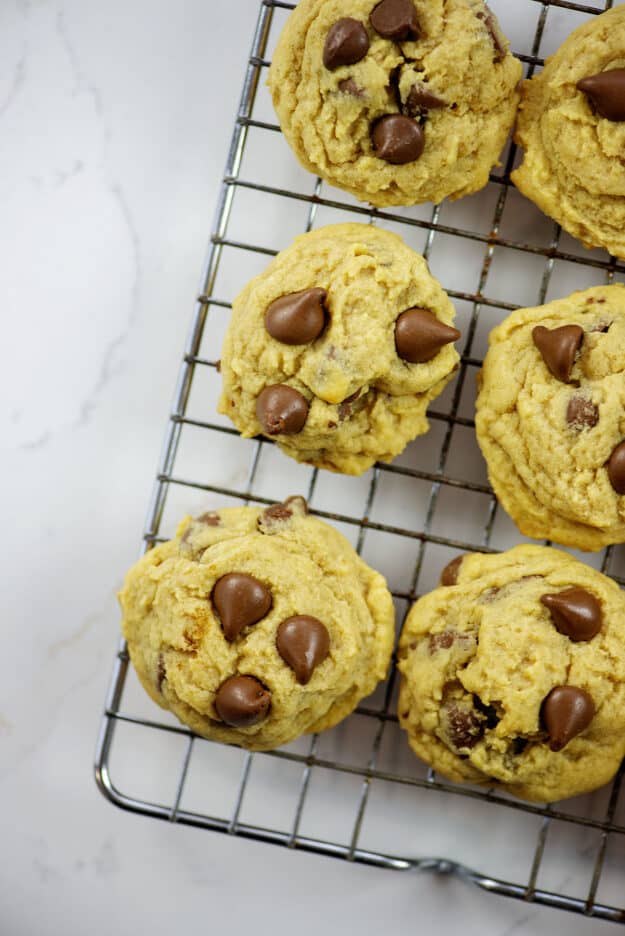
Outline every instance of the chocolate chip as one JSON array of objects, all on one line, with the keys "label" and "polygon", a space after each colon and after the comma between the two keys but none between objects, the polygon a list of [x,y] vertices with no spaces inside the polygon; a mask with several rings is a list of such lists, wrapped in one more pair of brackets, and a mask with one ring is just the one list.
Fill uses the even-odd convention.
[{"label": "chocolate chip", "polygon": [[440,586],[452,586],[456,585],[460,567],[465,557],[461,554],[447,564],[441,572],[440,581]]},{"label": "chocolate chip", "polygon": [[265,325],[268,332],[274,339],[288,345],[301,345],[313,342],[323,332],[326,322],[326,310],[324,304],[327,297],[326,290],[316,287],[283,296],[272,303],[265,312]]},{"label": "chocolate chip", "polygon": [[210,511],[203,514],[197,518],[196,517],[196,522],[206,525],[210,526],[215,527],[221,526],[221,519],[218,513],[214,511]]},{"label": "chocolate chip", "polygon": [[198,530],[198,525],[203,525],[213,527],[217,527],[221,526],[221,519],[218,513],[214,511],[209,511],[194,519],[187,528],[181,538],[181,544],[188,544],[195,534],[201,533]]},{"label": "chocolate chip", "polygon": [[387,115],[378,120],[373,127],[372,138],[373,149],[377,157],[389,163],[398,165],[410,163],[418,160],[422,153],[425,145],[425,135],[420,125],[410,118],[400,115]]},{"label": "chocolate chip", "polygon": [[611,484],[616,493],[620,495],[625,494],[625,441],[617,445],[613,451],[607,464],[608,475]]},{"label": "chocolate chip", "polygon": [[569,637],[573,642],[589,641],[600,631],[602,624],[602,610],[601,605],[594,595],[579,587],[572,587],[560,592],[542,595],[540,601],[549,610],[556,629],[562,634]]},{"label": "chocolate chip", "polygon": [[330,70],[346,65],[351,65],[357,63],[366,55],[370,45],[367,31],[363,23],[355,19],[349,17],[340,19],[332,26],[327,35],[323,52],[323,65]]},{"label": "chocolate chip", "polygon": [[330,643],[330,637],[327,629],[324,624],[315,617],[302,615],[290,617],[281,623],[277,631],[276,644],[278,652],[287,665],[294,671],[297,681],[304,685],[308,683],[316,667],[325,660],[329,653]]},{"label": "chocolate chip", "polygon": [[484,723],[472,709],[453,703],[444,708],[443,723],[443,729],[453,747],[457,749],[467,748],[472,749],[484,735]]},{"label": "chocolate chip", "polygon": [[539,325],[533,329],[532,336],[534,343],[551,373],[559,380],[566,383],[570,381],[576,355],[582,344],[584,336],[584,330],[578,325],[567,325],[551,329]]},{"label": "chocolate chip", "polygon": [[339,421],[343,421],[351,417],[353,413],[353,404],[358,400],[363,390],[360,388],[343,400],[339,405],[338,409]]},{"label": "chocolate chip", "polygon": [[304,516],[308,514],[308,506],[306,500],[300,496],[290,496],[283,503],[273,505],[265,509],[260,515],[258,519],[258,526],[261,532],[265,534],[271,534],[276,532],[291,520],[294,514],[300,516]]},{"label": "chocolate chip", "polygon": [[409,363],[424,363],[434,358],[442,347],[459,339],[462,335],[458,330],[443,323],[431,312],[425,309],[413,308],[402,313],[398,318],[395,325],[395,343],[398,356]]},{"label": "chocolate chip", "polygon": [[338,89],[341,93],[349,95],[353,97],[361,98],[365,96],[365,91],[356,84],[355,80],[351,77],[341,80],[338,84]]},{"label": "chocolate chip", "polygon": [[231,727],[240,728],[249,727],[258,723],[267,717],[271,703],[271,693],[254,676],[234,676],[229,678],[220,686],[215,699],[215,707],[221,720]]},{"label": "chocolate chip", "polygon": [[282,504],[277,504],[264,510],[258,518],[258,527],[261,533],[267,535],[271,535],[277,533],[287,525],[292,518],[293,514],[291,510],[286,506]]},{"label": "chocolate chip", "polygon": [[585,690],[571,686],[558,686],[551,691],[545,699],[541,708],[541,716],[549,737],[549,746],[552,751],[557,752],[561,750],[577,735],[586,729],[591,722],[595,714],[595,706],[592,698]]},{"label": "chocolate chip", "polygon": [[519,756],[524,752],[527,747],[529,743],[529,739],[521,737],[516,737],[511,741],[512,752],[515,756]]},{"label": "chocolate chip", "polygon": [[289,521],[292,517],[292,512],[288,507],[283,504],[277,504],[265,509],[259,518],[259,525],[274,525],[277,523],[283,523]]},{"label": "chocolate chip", "polygon": [[485,3],[485,13],[477,13],[477,18],[483,21],[492,41],[495,51],[495,62],[501,62],[506,57],[507,51],[507,46],[505,38],[499,27],[496,19],[489,7]]},{"label": "chocolate chip", "polygon": [[403,105],[403,112],[408,116],[414,118],[421,116],[431,109],[438,109],[446,107],[446,102],[441,99],[431,92],[425,84],[421,83],[413,84]]},{"label": "chocolate chip", "polygon": [[163,654],[161,652],[158,657],[157,668],[157,674],[156,681],[157,691],[161,694],[163,683],[166,678],[166,668]]},{"label": "chocolate chip", "polygon": [[589,97],[595,109],[599,115],[613,122],[625,122],[625,68],[618,68],[584,78],[577,82],[577,88]]},{"label": "chocolate chip", "polygon": [[[593,333],[607,333],[612,323],[610,322],[599,322],[592,326],[589,331]],[[599,300],[600,303],[605,300]]]},{"label": "chocolate chip", "polygon": [[303,496],[297,495],[291,495],[285,499],[284,504],[287,507],[294,513],[303,516],[307,515],[309,513],[307,500]]},{"label": "chocolate chip", "polygon": [[416,40],[419,36],[419,28],[416,10],[413,3],[408,0],[382,0],[373,10],[370,17],[370,23],[380,36],[399,42]]},{"label": "chocolate chip", "polygon": [[431,634],[429,637],[429,652],[432,654],[441,649],[449,649],[453,644],[457,633],[453,631],[443,631],[442,633],[436,634]]},{"label": "chocolate chip", "polygon": [[500,721],[496,708],[492,705],[484,703],[479,696],[473,694],[473,703],[478,712],[484,716],[486,723],[486,727],[490,729],[494,729]]},{"label": "chocolate chip", "polygon": [[402,111],[402,102],[400,88],[400,81],[402,73],[402,66],[398,65],[390,70],[388,82],[386,87],[386,91],[392,103],[397,107],[400,112]]},{"label": "chocolate chip", "polygon": [[229,573],[218,580],[213,589],[211,597],[215,610],[221,623],[226,640],[231,643],[245,627],[256,624],[267,615],[272,605],[272,594],[265,585],[252,576],[242,573]]},{"label": "chocolate chip", "polygon": [[581,396],[575,396],[571,398],[567,407],[566,418],[567,422],[571,427],[580,431],[587,428],[592,428],[597,425],[599,418],[599,408],[590,400]]},{"label": "chocolate chip", "polygon": [[297,434],[303,429],[308,415],[309,405],[304,396],[293,388],[286,385],[276,384],[265,388],[260,394],[256,403],[256,415],[264,430],[268,435],[291,434]]}]

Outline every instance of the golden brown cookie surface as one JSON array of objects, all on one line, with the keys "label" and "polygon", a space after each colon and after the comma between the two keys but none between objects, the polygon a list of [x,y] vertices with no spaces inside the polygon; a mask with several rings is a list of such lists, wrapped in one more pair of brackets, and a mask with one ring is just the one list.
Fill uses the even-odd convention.
[{"label": "golden brown cookie surface", "polygon": [[409,249],[397,235],[370,225],[340,224],[300,236],[242,291],[235,301],[221,359],[223,386],[219,409],[231,419],[246,438],[261,434],[275,438],[281,449],[299,461],[351,474],[361,474],[377,460],[390,461],[415,437],[427,431],[426,407],[442,390],[457,366],[458,356],[453,344],[461,335],[453,328],[454,310],[444,290],[430,274],[423,258]]},{"label": "golden brown cookie surface", "polygon": [[606,545],[625,541],[625,367],[625,286],[615,285],[589,289],[540,307],[517,310],[492,332],[480,380],[476,419],[477,438],[487,462],[490,481],[503,506],[525,535],[593,551]]},{"label": "golden brown cookie surface", "polygon": [[151,697],[202,736],[256,750],[267,750],[287,743],[302,734],[327,729],[346,717],[386,674],[394,636],[394,608],[384,580],[358,557],[348,542],[330,526],[308,515],[302,497],[268,508],[226,508],[180,524],[176,538],[149,551],[128,573],[120,598],[123,614],[123,630],[137,675]]},{"label": "golden brown cookie surface", "polygon": [[524,83],[515,139],[525,150],[523,164],[511,175],[516,186],[542,210],[587,247],[603,247],[618,258],[625,256],[625,94],[625,6],[619,6],[592,19],[574,31],[537,76]]},{"label": "golden brown cookie surface", "polygon": [[284,134],[303,166],[375,206],[402,205],[460,197],[482,188],[497,161],[514,118],[519,96],[515,86],[522,75],[521,64],[511,54],[494,16],[482,0],[348,0],[301,0],[286,24],[274,55],[268,83]]},{"label": "golden brown cookie surface", "polygon": [[451,780],[499,787],[527,800],[554,801],[591,790],[611,780],[625,752],[625,597],[614,582],[560,550],[536,546],[521,546],[499,555],[467,554],[455,571],[455,584],[439,587],[413,605],[400,640],[398,665],[402,676],[398,713],[412,748],[423,759]]}]

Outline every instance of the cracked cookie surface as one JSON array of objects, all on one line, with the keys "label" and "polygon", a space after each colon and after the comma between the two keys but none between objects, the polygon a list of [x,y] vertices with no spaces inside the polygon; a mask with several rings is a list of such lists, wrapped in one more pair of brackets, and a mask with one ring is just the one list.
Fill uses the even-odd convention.
[{"label": "cracked cookie surface", "polygon": [[[525,150],[522,165],[511,174],[515,185],[542,210],[587,247],[603,247],[617,257],[625,257],[625,82],[625,6],[620,6],[593,18],[573,32],[536,77],[524,82],[515,139]],[[603,106],[613,96],[620,101],[620,110]],[[600,88],[610,74],[609,84],[620,81],[619,88]],[[599,93],[589,94],[588,89],[599,84]]]},{"label": "cracked cookie surface", "polygon": [[587,550],[597,550],[606,545],[625,541],[625,427],[625,286],[617,285],[588,289],[540,307],[517,310],[492,331],[481,375],[476,417],[477,439],[488,465],[489,477],[498,499],[525,535]]},{"label": "cracked cookie surface", "polygon": [[344,224],[323,228],[301,236],[248,285],[235,300],[221,359],[223,386],[219,407],[247,438],[263,433],[275,438],[282,451],[300,461],[349,474],[361,474],[377,460],[389,461],[402,451],[409,441],[428,431],[426,408],[445,386],[457,366],[458,355],[452,343],[461,336],[453,327],[454,309],[440,284],[431,276],[423,258],[409,249],[397,235],[368,225]]},{"label": "cracked cookie surface", "polygon": [[410,611],[400,640],[398,665],[401,675],[398,717],[416,754],[451,780],[498,787],[527,800],[549,802],[589,791],[611,780],[625,752],[625,597],[614,581],[561,551],[540,546],[521,546],[499,555],[466,554],[443,586],[420,599]]},{"label": "cracked cookie surface", "polygon": [[522,74],[521,63],[511,55],[494,16],[482,0],[386,0],[382,3],[365,0],[300,0],[280,36],[269,74],[269,86],[283,132],[303,167],[375,206],[404,205],[461,197],[483,188],[499,156],[513,122],[519,98],[516,86]]},{"label": "cracked cookie surface", "polygon": [[270,508],[226,508],[181,522],[174,540],[155,546],[129,572],[119,597],[123,614],[122,627],[138,677],[152,699],[202,736],[254,750],[266,750],[288,743],[302,734],[324,730],[344,719],[387,673],[394,636],[394,608],[384,580],[358,557],[349,542],[329,525],[307,514],[304,498],[292,498]]}]

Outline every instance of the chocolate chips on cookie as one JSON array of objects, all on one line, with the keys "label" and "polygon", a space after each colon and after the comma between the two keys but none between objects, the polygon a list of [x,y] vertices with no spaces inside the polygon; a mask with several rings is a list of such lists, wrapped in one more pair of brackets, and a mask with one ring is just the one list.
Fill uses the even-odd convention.
[{"label": "chocolate chips on cookie", "polygon": [[415,118],[422,117],[430,110],[440,109],[446,107],[446,102],[429,90],[426,84],[419,82],[412,85],[403,105],[403,111],[407,116]]},{"label": "chocolate chips on cookie", "polygon": [[370,21],[373,28],[380,36],[398,42],[414,41],[419,38],[419,27],[416,9],[412,0],[382,0],[374,8],[370,17]]},{"label": "chocolate chips on cookie", "polygon": [[500,502],[525,535],[593,551],[625,539],[625,431],[622,414],[625,403],[625,286],[616,284],[578,292],[542,306],[513,312],[489,335],[489,347],[480,377],[476,417],[477,438],[488,465],[489,479]]},{"label": "chocolate chips on cookie", "polygon": [[508,48],[506,39],[502,32],[496,19],[489,7],[484,3],[484,12],[477,12],[477,18],[483,21],[493,45],[495,56],[495,62],[502,62],[508,52]]},{"label": "chocolate chips on cookie", "polygon": [[496,786],[527,800],[551,801],[591,790],[610,780],[625,753],[625,713],[619,701],[625,692],[625,597],[615,582],[565,553],[546,547],[521,546],[499,555],[469,554],[458,558],[443,571],[441,587],[419,599],[409,613],[399,642],[398,665],[402,679],[398,706],[399,720],[415,753],[443,775],[457,781]]},{"label": "chocolate chips on cookie", "polygon": [[464,559],[464,554],[461,554],[447,564],[441,572],[440,581],[441,586],[449,587],[457,584],[457,580],[461,565]]},{"label": "chocolate chips on cookie", "polygon": [[609,70],[581,79],[577,83],[577,88],[587,95],[597,113],[608,120],[615,122],[625,122],[625,68],[618,68]]},{"label": "chocolate chips on cookie", "polygon": [[223,392],[218,406],[247,438],[261,433],[275,439],[281,449],[302,462],[359,475],[377,460],[390,461],[411,439],[427,431],[426,408],[454,373],[458,357],[453,344],[461,335],[453,326],[454,310],[439,284],[432,278],[423,259],[408,248],[397,235],[368,225],[342,224],[303,234],[237,296],[222,353]]},{"label": "chocolate chips on cookie", "polygon": [[268,332],[274,339],[288,345],[298,345],[309,344],[319,337],[325,327],[327,311],[324,306],[327,296],[325,289],[313,288],[284,296],[272,302],[265,314],[265,325]]},{"label": "chocolate chips on cookie", "polygon": [[298,615],[289,618],[282,622],[278,628],[276,644],[280,655],[295,673],[298,682],[304,685],[308,683],[316,667],[326,659],[330,650],[330,637],[326,626],[314,616]]},{"label": "chocolate chips on cookie", "polygon": [[342,66],[355,64],[361,60],[367,53],[369,49],[369,40],[367,31],[362,23],[355,19],[347,17],[339,20],[334,24],[328,33],[323,52],[323,63],[326,68],[333,70]]},{"label": "chocolate chips on cookie", "polygon": [[625,442],[620,442],[614,449],[611,454],[607,464],[607,470],[610,483],[615,492],[619,495],[625,495]]},{"label": "chocolate chips on cookie", "polygon": [[418,123],[411,119],[401,115],[394,114],[382,117],[375,123],[372,133],[372,141],[375,154],[389,163],[400,165],[416,161],[423,151],[425,143],[424,133]]},{"label": "chocolate chips on cookie", "polygon": [[415,308],[403,312],[398,318],[395,325],[395,342],[399,357],[412,364],[425,363],[433,359],[443,346],[457,341],[461,337],[461,333],[456,329],[446,325],[438,319],[428,310]]},{"label": "chocolate chips on cookie", "polygon": [[549,57],[544,68],[522,84],[522,98],[517,119],[515,140],[525,151],[523,162],[510,176],[520,191],[587,248],[601,247],[615,257],[625,258],[625,163],[623,159],[623,123],[625,119],[625,73],[624,62],[625,5],[619,4],[599,15],[593,16],[572,32],[555,54]]},{"label": "chocolate chips on cookie", "polygon": [[260,394],[256,403],[256,415],[264,430],[269,435],[276,435],[285,434],[290,435],[299,433],[305,425],[308,413],[309,405],[305,397],[292,387],[285,385],[273,385],[265,388]]},{"label": "chocolate chips on cookie", "polygon": [[579,325],[565,325],[552,329],[539,325],[532,330],[532,337],[534,342],[550,371],[556,379],[566,383],[570,382],[575,359],[583,341],[584,331]]},{"label": "chocolate chips on cookie", "polygon": [[560,751],[575,737],[584,731],[590,724],[595,714],[595,706],[591,696],[584,690],[568,685],[555,687],[544,701],[541,712],[542,718],[549,736],[549,746],[552,751],[556,752]]},{"label": "chocolate chips on cookie", "polygon": [[[400,165],[416,161],[422,154],[425,144],[425,134],[420,124],[413,119],[416,113],[409,113],[407,108],[408,115],[396,114],[386,115],[375,122],[372,129],[372,142],[375,155],[391,164]],[[411,0],[382,0],[371,13],[370,21],[373,28],[380,36],[398,43],[419,39],[419,29],[416,10]],[[399,87],[397,83],[398,73],[392,73],[391,78],[391,85],[395,84],[396,97],[400,98]]]},{"label": "chocolate chips on cookie", "polygon": [[271,693],[254,677],[245,675],[229,677],[219,688],[215,698],[215,707],[220,718],[227,725],[234,728],[247,728],[257,724],[267,717],[271,704]]},{"label": "chocolate chips on cookie", "polygon": [[[294,496],[268,507],[224,508],[208,516],[219,516],[219,526],[184,518],[174,540],[155,546],[129,571],[120,598],[123,614],[123,628],[133,665],[148,694],[201,736],[255,750],[267,750],[287,743],[304,733],[328,729],[347,716],[386,674],[394,641],[394,613],[392,599],[381,576],[369,568],[337,531],[308,513],[305,498]],[[193,532],[183,546],[182,541],[187,529]]]},{"label": "chocolate chips on cookie", "polygon": [[212,593],[212,602],[221,623],[226,640],[232,643],[246,627],[256,624],[266,616],[272,605],[271,591],[262,583],[250,575],[239,573],[229,573],[217,580]]},{"label": "chocolate chips on cookie", "polygon": [[331,0],[301,0],[288,19],[274,54],[268,80],[283,133],[304,168],[373,205],[406,205],[458,197],[482,189],[498,159],[515,116],[522,66],[511,54],[493,13],[479,0],[454,0],[454,4],[422,4],[409,0],[346,0],[340,5]]},{"label": "chocolate chips on cookie", "polygon": [[571,587],[559,592],[541,595],[541,603],[549,610],[555,626],[558,631],[576,642],[590,640],[600,631],[602,623],[602,614],[601,605],[593,594],[582,588],[576,587]]},{"label": "chocolate chips on cookie", "polygon": [[567,406],[566,417],[567,423],[574,429],[579,431],[592,428],[596,426],[599,420],[599,409],[592,401],[583,396],[575,395],[570,400]]}]

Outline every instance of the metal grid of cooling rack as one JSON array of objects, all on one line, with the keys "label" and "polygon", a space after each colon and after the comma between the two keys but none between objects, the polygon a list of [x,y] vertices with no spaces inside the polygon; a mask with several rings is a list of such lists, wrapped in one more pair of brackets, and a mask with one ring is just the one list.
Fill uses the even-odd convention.
[{"label": "metal grid of cooling rack", "polygon": [[[625,924],[625,908],[601,899],[602,876],[611,844],[618,841],[621,878],[625,831],[625,812],[619,802],[622,771],[594,805],[585,800],[576,807],[527,804],[499,794],[444,782],[432,771],[395,768],[384,759],[385,736],[398,725],[392,706],[395,683],[394,670],[383,688],[345,723],[348,734],[355,718],[367,725],[366,740],[355,757],[326,756],[320,736],[313,736],[285,749],[254,755],[206,742],[153,708],[144,717],[128,699],[129,663],[124,641],[120,642],[96,751],[96,778],[102,792],[118,806],[145,815],[394,870],[425,870],[456,874],[487,891]],[[446,223],[440,205],[421,217],[417,211],[369,210],[333,190],[328,197],[319,178],[311,191],[280,187],[257,180],[243,159],[251,133],[279,134],[278,125],[253,116],[261,79],[270,63],[265,58],[277,14],[285,16],[296,4],[271,0],[262,0],[225,171],[217,217],[167,428],[156,481],[147,516],[142,551],[163,540],[163,515],[174,491],[230,502],[272,503],[257,484],[263,452],[275,451],[270,440],[242,441],[229,425],[189,416],[189,402],[198,373],[205,372],[217,381],[218,347],[213,340],[210,354],[203,353],[208,313],[225,316],[231,304],[219,292],[219,272],[226,250],[238,255],[272,256],[278,250],[229,236],[237,194],[246,191],[287,202],[304,212],[299,230],[311,230],[323,210],[360,220],[424,234],[422,253],[429,260],[437,237],[450,236],[459,249],[478,244],[481,254],[477,287],[473,290],[446,288],[451,297],[468,310],[461,366],[445,407],[438,402],[429,415],[439,430],[435,464],[426,469],[397,461],[392,465],[377,465],[368,475],[359,510],[334,510],[316,506],[315,495],[322,483],[318,471],[310,469],[305,488],[312,512],[348,532],[360,553],[369,535],[387,535],[410,551],[410,571],[403,586],[392,588],[401,618],[424,587],[427,549],[438,551],[439,566],[458,551],[498,551],[492,537],[499,509],[488,484],[456,477],[449,467],[454,433],[474,428],[472,418],[462,415],[462,401],[468,373],[482,364],[474,349],[482,310],[512,311],[520,305],[488,297],[485,290],[497,248],[539,259],[537,303],[545,301],[557,263],[574,264],[593,276],[592,282],[622,279],[625,266],[596,252],[581,254],[562,247],[560,230],[551,223],[549,239],[539,242],[505,234],[502,219],[511,188],[509,174],[516,158],[513,145],[506,151],[504,171],[491,174],[488,229],[479,224],[460,226]],[[526,868],[504,879],[473,870],[459,860],[397,854],[397,849],[369,847],[362,840],[373,793],[381,783],[387,792],[400,789],[431,810],[435,794],[444,798],[438,824],[442,828],[451,803],[485,804],[489,825],[511,816],[532,827]],[[168,796],[129,794],[113,778],[119,733],[125,725],[157,739],[173,738],[181,742]],[[194,760],[218,749],[237,753],[239,775],[231,807],[220,812],[194,808],[186,799]],[[257,762],[296,770],[296,788],[290,822],[267,823],[245,818]],[[187,475],[179,471],[178,458],[182,433],[191,430],[209,435],[211,443],[236,445],[234,460],[239,466],[249,457],[248,477],[209,483],[199,469]],[[350,781],[352,819],[342,834],[321,834],[304,821],[314,779],[321,772]],[[543,875],[554,828],[589,833],[583,857],[588,872],[580,894],[567,894],[567,879],[554,883],[553,875]],[[445,491],[482,496],[482,535],[456,538],[437,531],[433,521]],[[612,7],[612,0],[595,0],[594,5],[556,0],[522,0],[537,16],[527,53],[516,51],[529,76],[542,65],[541,47],[550,11],[570,11],[583,19]],[[375,515],[376,493],[391,482],[421,486],[419,523],[412,526]],[[625,585],[611,548],[599,556],[600,568]],[[144,777],[148,768],[142,763],[137,774]]]}]

